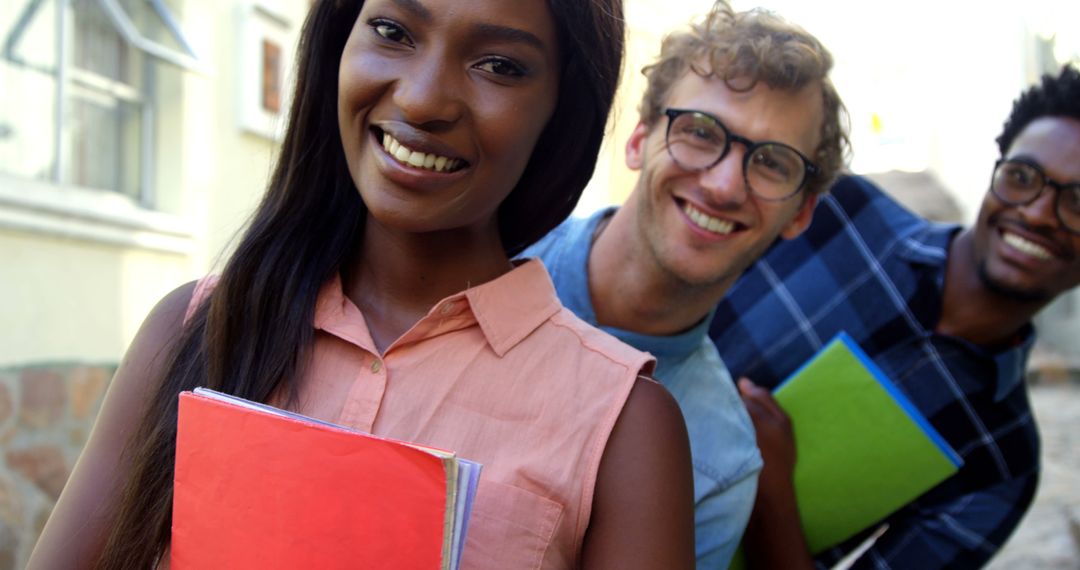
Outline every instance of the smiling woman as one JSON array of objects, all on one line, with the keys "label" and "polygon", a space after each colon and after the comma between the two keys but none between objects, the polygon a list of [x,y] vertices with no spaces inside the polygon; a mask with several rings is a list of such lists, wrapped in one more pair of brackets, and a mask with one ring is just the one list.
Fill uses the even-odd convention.
[{"label": "smiling woman", "polygon": [[[370,214],[389,232],[391,225],[430,237],[431,232],[451,232],[437,237],[440,244],[450,245],[457,234],[501,250],[494,213],[522,175],[542,130],[552,117],[558,92],[560,66],[556,28],[545,3],[539,1],[512,3],[474,0],[454,3],[453,16],[437,12],[440,2],[366,2],[342,54],[338,106],[339,125],[348,169]],[[380,241],[390,236],[379,232],[364,241],[368,253],[385,250]]]},{"label": "smiling woman", "polygon": [[692,485],[685,429],[677,405],[660,386],[639,376],[650,359],[579,321],[559,304],[543,266],[535,261],[514,265],[509,258],[568,217],[591,174],[616,86],[622,57],[622,8],[619,0],[323,0],[315,3],[300,39],[296,85],[282,152],[265,196],[222,275],[177,288],[148,317],[116,375],[93,434],[33,554],[30,568],[146,568],[167,566],[178,392],[201,385],[384,436],[449,449],[485,465],[461,564],[467,568],[687,568],[693,566]]}]

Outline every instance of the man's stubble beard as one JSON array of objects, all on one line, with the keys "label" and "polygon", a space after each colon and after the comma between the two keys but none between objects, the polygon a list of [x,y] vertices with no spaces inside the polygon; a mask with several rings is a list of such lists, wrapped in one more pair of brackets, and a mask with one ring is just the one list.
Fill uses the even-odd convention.
[{"label": "man's stubble beard", "polygon": [[980,281],[986,289],[1000,296],[1010,300],[1026,303],[1044,303],[1050,301],[1053,297],[1049,292],[1040,290],[1028,290],[1016,288],[1002,283],[993,277],[988,270],[986,261],[983,261],[978,264],[978,276]]}]

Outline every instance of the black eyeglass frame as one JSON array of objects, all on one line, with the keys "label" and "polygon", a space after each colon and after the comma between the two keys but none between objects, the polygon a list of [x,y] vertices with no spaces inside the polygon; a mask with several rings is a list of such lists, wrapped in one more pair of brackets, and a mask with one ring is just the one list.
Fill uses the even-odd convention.
[{"label": "black eyeglass frame", "polygon": [[[820,172],[820,168],[801,152],[790,145],[777,141],[753,141],[743,136],[734,133],[718,118],[711,114],[700,110],[676,108],[665,108],[664,113],[668,118],[668,124],[665,133],[665,146],[671,159],[681,168],[689,172],[704,172],[714,167],[722,161],[730,151],[732,142],[740,143],[747,149],[743,156],[742,167],[743,178],[747,188],[756,196],[764,200],[778,202],[787,200],[798,194],[807,184],[810,180],[818,176]],[[705,166],[697,168],[691,168],[681,163],[671,150],[670,139],[670,133],[674,122],[677,117],[690,113],[698,114],[707,117],[715,123],[725,134],[725,145],[719,156],[711,163]],[[768,145],[780,146],[791,150],[802,160],[804,167],[803,177],[799,184],[789,194],[776,198],[762,195],[755,191],[750,183],[747,175],[749,162],[755,150]]]},{"label": "black eyeglass frame", "polygon": [[[1047,175],[1041,165],[1031,160],[1023,158],[1000,158],[995,162],[990,185],[990,190],[997,199],[1009,205],[1016,206],[1024,206],[1035,202],[1043,193],[1048,186],[1056,192],[1054,211],[1063,228],[1070,233],[1080,235],[1080,227],[1074,228],[1067,223],[1061,212],[1062,204],[1062,197],[1067,190],[1080,187],[1080,182],[1066,183],[1058,182]],[[1031,168],[1041,177],[1042,183],[1037,190],[1032,193],[1030,197],[1024,200],[1011,200],[999,194],[995,183],[1000,167],[1005,164],[1018,164]]]}]

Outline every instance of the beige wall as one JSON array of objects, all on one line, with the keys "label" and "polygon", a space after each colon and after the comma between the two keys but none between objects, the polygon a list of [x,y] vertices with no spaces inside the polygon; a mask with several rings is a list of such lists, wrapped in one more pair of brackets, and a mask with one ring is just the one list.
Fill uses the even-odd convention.
[{"label": "beige wall", "polygon": [[0,281],[0,309],[5,325],[0,333],[0,361],[4,366],[57,361],[114,362],[135,331],[143,315],[150,306],[189,272],[185,257],[21,232],[0,231],[0,255],[7,277]]},{"label": "beige wall", "polygon": [[[246,2],[211,0],[183,0],[179,15],[189,39],[210,67],[208,74],[164,70],[159,77],[160,120],[155,139],[160,148],[155,177],[161,207],[168,215],[142,214],[129,206],[107,204],[89,212],[66,209],[66,204],[99,198],[79,189],[47,187],[0,173],[0,324],[0,367],[52,362],[117,363],[147,313],[161,296],[182,283],[206,273],[245,219],[263,190],[277,143],[242,130],[238,125],[240,66],[240,17]],[[288,22],[291,50],[309,4],[308,0],[280,0],[271,4]],[[45,203],[14,203],[6,199],[19,193],[50,198]]]},{"label": "beige wall", "polygon": [[[185,184],[196,196],[196,206],[203,210],[205,235],[198,256],[198,268],[203,271],[221,257],[231,240],[241,228],[263,192],[276,157],[277,143],[271,140],[239,128],[241,67],[237,38],[240,33],[240,14],[250,2],[226,2],[204,0],[200,2],[204,15],[202,21],[214,23],[205,32],[207,41],[214,45],[214,75],[189,83],[187,113],[190,117],[185,135],[184,164],[192,166],[185,171]],[[290,40],[282,49],[291,55],[310,2],[306,0],[268,0],[263,3],[272,7],[288,20]],[[283,127],[283,117],[276,126]]]}]

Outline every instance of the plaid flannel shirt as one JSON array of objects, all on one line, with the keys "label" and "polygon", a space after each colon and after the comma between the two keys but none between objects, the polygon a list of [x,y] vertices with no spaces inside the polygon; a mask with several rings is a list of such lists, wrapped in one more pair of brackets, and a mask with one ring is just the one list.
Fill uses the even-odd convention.
[{"label": "plaid flannel shirt", "polygon": [[[735,379],[745,376],[766,387],[775,387],[840,331],[847,331],[896,383],[965,461],[960,471],[886,519],[889,528],[856,562],[854,568],[969,568],[982,566],[1002,546],[1032,502],[1039,471],[1039,442],[1023,376],[1034,332],[1028,325],[1014,347],[994,353],[956,338],[933,333],[940,309],[948,246],[960,228],[926,221],[909,212],[863,178],[849,177],[839,180],[818,205],[810,229],[797,239],[779,242],[741,277],[717,310],[709,332]],[[857,546],[873,529],[816,556],[818,567],[830,566]]]}]

